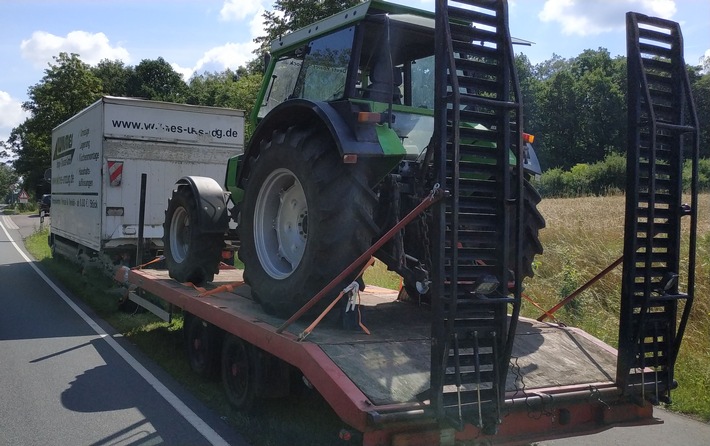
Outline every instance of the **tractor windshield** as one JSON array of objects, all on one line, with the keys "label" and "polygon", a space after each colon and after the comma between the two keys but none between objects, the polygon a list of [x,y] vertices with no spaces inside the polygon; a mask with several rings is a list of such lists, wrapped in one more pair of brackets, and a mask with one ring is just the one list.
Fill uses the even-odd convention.
[{"label": "tractor windshield", "polygon": [[348,66],[350,61],[354,34],[354,27],[349,27],[318,38],[279,57],[274,66],[271,82],[261,105],[258,118],[265,116],[272,108],[288,99],[299,98],[321,101],[330,101],[342,99],[345,93]]}]

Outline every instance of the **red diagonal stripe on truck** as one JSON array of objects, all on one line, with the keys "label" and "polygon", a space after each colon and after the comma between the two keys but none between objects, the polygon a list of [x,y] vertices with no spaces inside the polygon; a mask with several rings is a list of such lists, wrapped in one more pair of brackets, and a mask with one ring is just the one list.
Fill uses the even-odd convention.
[{"label": "red diagonal stripe on truck", "polygon": [[115,187],[120,186],[121,182],[123,166],[123,161],[107,161],[110,180],[110,186]]}]

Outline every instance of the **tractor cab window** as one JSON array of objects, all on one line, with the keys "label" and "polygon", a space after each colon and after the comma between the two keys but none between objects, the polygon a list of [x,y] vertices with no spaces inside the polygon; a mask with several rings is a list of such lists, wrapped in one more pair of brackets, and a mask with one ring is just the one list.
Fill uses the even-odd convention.
[{"label": "tractor cab window", "polygon": [[433,55],[411,61],[408,65],[412,85],[409,106],[434,110],[435,87],[434,89],[434,72],[435,64]]},{"label": "tractor cab window", "polygon": [[434,110],[434,47],[433,20],[418,19],[408,15],[389,14],[391,15],[374,16],[362,24],[362,47],[359,65],[357,89],[361,98],[377,102],[388,103],[399,104],[411,107]]},{"label": "tractor cab window", "polygon": [[271,82],[263,99],[259,113],[260,118],[266,115],[272,108],[288,99],[300,98],[318,101],[330,101],[344,98],[348,67],[350,60],[354,33],[354,29],[350,27],[325,36],[320,37],[280,57],[275,64]]}]

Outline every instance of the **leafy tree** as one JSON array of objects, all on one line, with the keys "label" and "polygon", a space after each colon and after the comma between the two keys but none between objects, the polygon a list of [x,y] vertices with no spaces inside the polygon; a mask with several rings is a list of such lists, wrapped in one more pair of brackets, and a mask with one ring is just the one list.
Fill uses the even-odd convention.
[{"label": "leafy tree", "polygon": [[710,71],[692,84],[691,88],[693,93],[696,111],[700,127],[700,136],[699,140],[700,148],[700,156],[705,157],[710,157]]},{"label": "leafy tree", "polygon": [[524,54],[520,53],[515,58],[515,63],[519,81],[523,102],[524,132],[535,134],[539,132],[540,122],[538,99],[542,85],[542,82],[535,75],[534,68],[530,61]]},{"label": "leafy tree", "polygon": [[263,13],[265,35],[255,38],[254,42],[259,44],[259,48],[254,53],[260,56],[249,64],[252,71],[259,69],[263,69],[262,55],[268,51],[272,41],[283,35],[306,26],[316,21],[334,14],[360,3],[362,0],[275,0],[272,10]]},{"label": "leafy tree", "polygon": [[188,85],[188,93],[186,99],[186,103],[190,104],[212,106],[228,106],[222,103],[218,97],[223,96],[223,91],[229,88],[230,85],[238,81],[239,77],[237,74],[228,69],[220,73],[204,73],[200,75],[196,75],[191,78]]},{"label": "leafy tree", "polygon": [[0,163],[0,198],[3,198],[9,195],[11,191],[13,186],[17,183],[18,178],[12,167],[11,167],[4,163]]},{"label": "leafy tree", "polygon": [[538,64],[534,68],[534,73],[537,78],[541,80],[546,80],[553,76],[554,74],[568,66],[567,60],[563,58],[559,55],[553,52],[552,58]]},{"label": "leafy tree", "polygon": [[[240,75],[229,70],[219,73],[207,73],[193,77],[190,81],[186,103],[220,107],[226,107],[244,110],[247,117],[251,113],[254,107],[262,78],[261,74],[246,74],[243,70]],[[247,129],[248,135],[251,129]]]},{"label": "leafy tree", "polygon": [[144,59],[134,68],[127,81],[127,95],[129,96],[162,101],[184,103],[186,98],[188,87],[180,75],[161,57],[155,60]]},{"label": "leafy tree", "polygon": [[621,73],[615,72],[620,66],[611,59],[607,50],[600,47],[598,51],[586,50],[572,62],[571,71],[576,78],[577,98],[577,115],[579,120],[580,144],[576,149],[579,156],[577,162],[591,163],[603,159],[608,153],[625,151],[626,142],[626,107],[625,84],[619,84],[620,79],[625,75],[625,71]]},{"label": "leafy tree", "polygon": [[8,142],[10,149],[18,157],[14,164],[15,172],[24,178],[24,187],[28,190],[35,190],[37,186],[42,184],[45,170],[50,167],[51,132],[53,128],[97,100],[102,94],[101,82],[92,72],[89,66],[80,60],[77,54],[68,54],[63,52],[54,58],[55,64],[50,63],[41,81],[28,89],[29,100],[21,106],[32,115],[17,127],[12,130]]},{"label": "leafy tree", "polygon": [[133,67],[126,67],[123,61],[117,60],[112,61],[107,59],[102,59],[96,66],[92,68],[92,72],[101,80],[102,84],[103,93],[107,95],[123,97],[128,96],[128,82],[133,74]]},{"label": "leafy tree", "polygon": [[579,127],[579,120],[577,114],[577,90],[575,86],[575,80],[568,69],[555,74],[544,83],[540,93],[539,101],[540,113],[540,135],[537,135],[538,147],[537,153],[543,168],[558,167],[570,168],[577,163],[578,154],[576,153],[580,136]]},{"label": "leafy tree", "polygon": [[625,58],[612,59],[605,48],[586,50],[577,57],[566,60],[555,55],[549,60],[535,66],[532,70],[534,80],[526,79],[530,73],[529,67],[522,61],[518,63],[522,89],[525,95],[533,95],[534,107],[526,108],[526,130],[537,134],[537,149],[543,168],[560,167],[568,169],[580,163],[593,163],[601,160],[610,153],[624,151],[626,143],[626,71]]},{"label": "leafy tree", "polygon": [[56,63],[50,65],[41,81],[28,89],[29,100],[22,104],[24,110],[29,111],[33,115],[29,119],[42,121],[50,129],[89,105],[101,96],[102,90],[100,80],[92,73],[89,65],[81,61],[78,54],[68,54],[63,52],[53,58]]}]

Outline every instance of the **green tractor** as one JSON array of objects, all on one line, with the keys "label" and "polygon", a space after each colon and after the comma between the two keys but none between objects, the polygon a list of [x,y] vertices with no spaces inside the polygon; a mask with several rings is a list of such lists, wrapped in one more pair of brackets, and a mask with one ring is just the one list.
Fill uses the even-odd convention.
[{"label": "green tractor", "polygon": [[[226,168],[225,191],[212,179],[187,176],[177,183],[166,213],[164,242],[167,266],[172,277],[182,282],[204,283],[212,280],[218,269],[225,243],[236,246],[252,296],[270,313],[292,315],[431,193],[436,184],[441,183],[442,161],[438,161],[436,138],[452,120],[436,118],[437,90],[442,81],[437,79],[435,14],[378,0],[368,1],[273,41],[253,119],[256,127],[243,155],[231,159]],[[499,281],[509,283],[532,275],[533,257],[542,252],[537,233],[545,222],[535,208],[540,199],[527,180],[541,171],[531,144],[511,131],[513,148],[497,149],[505,139],[486,138],[486,134],[502,129],[501,113],[488,110],[486,101],[494,99],[488,84],[502,84],[495,73],[476,74],[474,63],[484,65],[501,50],[482,42],[470,44],[486,51],[480,56],[462,49],[456,54],[473,65],[454,69],[460,76],[474,81],[459,86],[461,93],[483,97],[479,105],[458,105],[460,142],[474,149],[458,158],[462,184],[469,180],[496,186],[514,198],[518,189],[523,205],[508,207],[506,220],[492,221],[491,215],[456,222],[460,232],[489,230],[506,242],[508,252],[494,260],[476,256],[464,259],[466,251],[480,244],[456,238],[443,242],[459,257],[458,261],[475,265],[505,261]],[[413,299],[428,300],[432,281],[432,257],[441,251],[441,241],[431,235],[437,216],[430,209],[404,228],[374,255],[403,278],[404,289]],[[508,173],[501,177],[495,165],[501,150],[506,151]],[[487,193],[482,189],[462,189],[456,192],[462,200]],[[443,39],[456,50],[456,34]],[[356,279],[357,271],[342,281],[343,287]],[[447,207],[459,206],[448,197]]]}]

